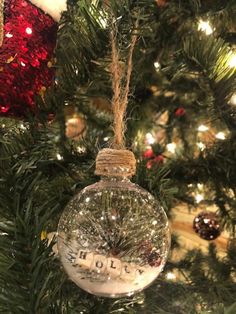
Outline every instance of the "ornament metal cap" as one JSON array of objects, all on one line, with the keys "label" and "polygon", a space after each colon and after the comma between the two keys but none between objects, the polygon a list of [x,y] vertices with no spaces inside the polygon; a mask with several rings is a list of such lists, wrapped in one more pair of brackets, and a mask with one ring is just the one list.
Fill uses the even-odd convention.
[{"label": "ornament metal cap", "polygon": [[101,176],[110,176],[129,177],[133,176],[136,172],[136,160],[134,155],[131,151],[123,149],[113,149],[107,148],[100,151],[99,152],[96,159],[96,167],[95,174]]}]

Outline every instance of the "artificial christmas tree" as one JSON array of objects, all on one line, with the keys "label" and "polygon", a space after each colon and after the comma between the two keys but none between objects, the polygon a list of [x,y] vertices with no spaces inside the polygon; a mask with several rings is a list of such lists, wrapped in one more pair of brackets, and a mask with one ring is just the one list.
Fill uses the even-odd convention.
[{"label": "artificial christmas tree", "polygon": [[[37,98],[36,107],[39,114],[22,122],[1,118],[0,129],[0,232],[0,312],[7,313],[160,313],[182,314],[189,313],[236,313],[235,271],[236,259],[235,225],[236,153],[235,137],[236,117],[235,97],[236,87],[235,17],[236,1],[157,1],[153,0],[137,1],[104,1],[68,0],[68,10],[62,16],[58,30],[56,50],[56,78],[54,86],[44,92],[43,98]],[[73,196],[87,186],[96,182],[98,178],[94,174],[94,162],[99,149],[110,145],[113,141],[112,117],[111,58],[111,25],[117,24],[116,39],[120,56],[118,69],[121,76],[120,86],[125,87],[126,61],[128,57],[132,34],[138,38],[133,54],[133,70],[131,78],[126,119],[126,146],[136,154],[137,171],[133,181],[154,195],[167,212],[172,229],[172,245],[168,260],[162,273],[144,292],[115,300],[92,296],[75,285],[64,271],[56,250],[56,242],[63,240],[55,233],[62,212]],[[200,238],[193,229],[193,218],[202,212],[216,213],[221,233],[215,240]],[[141,227],[138,223],[129,227],[134,234],[131,241],[137,240],[140,253],[150,267],[160,267],[162,261],[150,238],[140,242]],[[86,132],[75,140],[66,136],[66,111],[67,107],[73,107],[86,125]],[[122,231],[108,219],[111,229],[107,232]],[[0,85],[0,95],[4,101],[9,96]],[[48,113],[53,113],[53,121],[48,121]],[[100,244],[99,239],[93,238],[94,246]],[[115,207],[110,216],[119,214]],[[134,207],[132,198],[127,209]],[[116,256],[120,253],[114,249],[111,253]],[[96,234],[99,223],[93,225]]]}]

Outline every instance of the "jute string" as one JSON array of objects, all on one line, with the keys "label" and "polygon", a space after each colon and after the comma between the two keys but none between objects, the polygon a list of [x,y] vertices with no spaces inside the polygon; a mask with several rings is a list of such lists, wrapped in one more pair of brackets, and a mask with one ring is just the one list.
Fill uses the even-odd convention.
[{"label": "jute string", "polygon": [[4,0],[0,0],[0,47],[1,47],[3,43],[4,33]]},{"label": "jute string", "polygon": [[[126,73],[124,73],[124,67],[120,62],[120,55],[116,45],[117,35],[117,27],[115,23],[113,23],[111,33],[111,41],[112,55],[111,70],[113,94],[112,105],[113,105],[114,123],[114,139],[112,144],[112,148],[101,150],[98,154],[96,160],[96,168],[95,172],[97,175],[108,176],[115,176],[130,177],[136,173],[136,161],[134,155],[131,151],[125,149],[124,139],[125,127],[125,115],[127,106],[130,87],[130,83],[132,70],[132,60],[134,48],[137,40],[137,34],[132,34],[128,56],[126,69]],[[135,28],[139,25],[136,21]]]},{"label": "jute string", "polygon": [[96,167],[95,174],[102,176],[115,176],[130,177],[134,175],[136,171],[136,160],[133,153],[132,152],[128,150],[123,149],[125,150],[120,149],[121,150],[107,148],[102,150],[98,153],[96,160]]},{"label": "jute string", "polygon": [[[120,62],[119,52],[116,45],[117,29],[116,24],[113,23],[111,34],[112,57],[111,70],[112,79],[113,95],[112,106],[113,104],[114,122],[114,137],[113,148],[124,149],[125,118],[125,114],[128,102],[129,91],[130,87],[130,82],[132,70],[132,60],[134,48],[137,40],[137,34],[133,34],[131,38],[130,49],[129,49],[127,65],[126,75],[124,84],[122,84],[123,79],[124,75],[124,68]],[[134,28],[137,28],[137,21]]]}]

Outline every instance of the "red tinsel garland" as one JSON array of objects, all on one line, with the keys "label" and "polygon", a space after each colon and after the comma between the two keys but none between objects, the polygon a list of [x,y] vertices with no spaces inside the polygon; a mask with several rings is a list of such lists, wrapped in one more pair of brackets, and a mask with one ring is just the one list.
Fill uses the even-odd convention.
[{"label": "red tinsel garland", "polygon": [[0,47],[0,115],[9,115],[17,117],[23,116],[29,109],[35,111],[34,95],[42,93],[52,83],[54,76],[54,70],[52,67],[52,62],[53,54],[56,42],[57,24],[53,19],[34,6],[29,2],[22,0],[7,0],[5,4],[4,16],[5,20],[4,25],[4,39],[2,47]]}]

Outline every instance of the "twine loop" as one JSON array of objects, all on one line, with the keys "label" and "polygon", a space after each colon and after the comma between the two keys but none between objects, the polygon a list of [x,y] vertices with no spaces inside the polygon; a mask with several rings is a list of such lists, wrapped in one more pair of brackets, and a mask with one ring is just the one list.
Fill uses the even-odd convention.
[{"label": "twine loop", "polygon": [[114,149],[106,148],[98,152],[98,154],[96,160],[96,167],[95,174],[101,176],[108,176],[113,177],[111,176],[126,177],[130,177],[134,175],[136,171],[136,160],[134,155],[131,151],[124,149]]},{"label": "twine loop", "polygon": [[125,117],[130,89],[130,85],[132,70],[132,61],[134,49],[137,39],[137,34],[138,20],[136,20],[135,29],[131,36],[131,40],[129,48],[127,60],[121,68],[120,59],[120,52],[117,46],[117,41],[118,29],[114,18],[111,27],[111,74],[113,93],[113,97],[112,101],[114,118],[113,124],[114,134],[114,138],[112,144],[112,148],[107,148],[100,151],[97,156],[96,161],[96,167],[95,174],[102,176],[117,177],[130,177],[134,175],[136,171],[136,160],[134,154],[130,151],[125,149],[124,136],[126,126],[125,123]]}]

